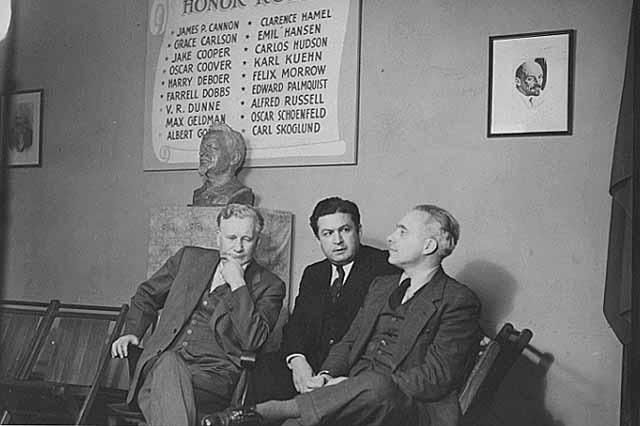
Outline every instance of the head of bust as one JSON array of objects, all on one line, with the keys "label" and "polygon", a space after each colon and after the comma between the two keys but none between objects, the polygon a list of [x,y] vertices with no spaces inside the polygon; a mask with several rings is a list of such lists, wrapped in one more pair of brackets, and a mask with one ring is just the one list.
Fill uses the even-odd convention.
[{"label": "head of bust", "polygon": [[205,181],[213,179],[223,176],[234,176],[244,161],[246,153],[246,147],[243,136],[225,123],[213,123],[203,136],[200,146],[199,153],[199,173]]}]

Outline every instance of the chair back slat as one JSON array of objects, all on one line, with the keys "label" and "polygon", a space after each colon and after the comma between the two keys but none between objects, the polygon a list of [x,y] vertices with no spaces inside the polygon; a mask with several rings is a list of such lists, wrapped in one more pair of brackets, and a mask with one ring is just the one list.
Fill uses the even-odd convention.
[{"label": "chair back slat", "polygon": [[[68,419],[75,424],[85,423],[107,367],[109,356],[108,349],[111,343],[121,332],[128,309],[127,304],[119,308],[88,305],[61,304],[59,302],[51,318],[42,323],[46,325],[38,340],[37,348],[32,354],[22,377],[11,385],[14,404],[10,411],[27,419],[36,418]],[[32,410],[20,402],[24,400],[23,395],[37,392],[43,410]],[[48,400],[59,401],[49,405]]]},{"label": "chair back slat", "polygon": [[22,361],[27,357],[30,347],[30,343],[35,337],[35,333],[43,316],[21,313],[0,313],[0,346],[2,350],[0,354],[0,377],[15,377],[19,370]]},{"label": "chair back slat", "polygon": [[45,381],[82,385],[90,385],[91,381],[97,370],[99,361],[105,347],[108,343],[110,330],[113,326],[112,321],[78,318],[58,318],[47,336],[44,348],[39,357],[32,375]]},{"label": "chair back slat", "polygon": [[482,384],[485,380],[500,350],[500,346],[496,341],[492,341],[482,349],[482,351],[467,380],[459,397],[460,406],[462,413],[465,413],[468,409],[471,403],[477,394]]},{"label": "chair back slat", "polygon": [[37,349],[37,345],[47,322],[57,308],[58,301],[51,301],[50,303],[25,301],[0,300],[0,379],[13,379],[19,377],[29,361],[33,351]]},{"label": "chair back slat", "polygon": [[474,366],[463,387],[458,399],[464,420],[468,421],[477,417],[489,406],[500,384],[531,339],[534,334],[529,330],[517,331],[511,324],[506,323],[495,338],[485,345],[481,345],[481,349]]}]

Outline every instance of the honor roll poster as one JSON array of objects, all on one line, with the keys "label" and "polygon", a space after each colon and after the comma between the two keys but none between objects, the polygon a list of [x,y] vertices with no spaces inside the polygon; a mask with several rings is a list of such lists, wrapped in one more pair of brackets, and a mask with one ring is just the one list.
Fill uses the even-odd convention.
[{"label": "honor roll poster", "polygon": [[360,21],[360,0],[150,0],[147,30],[144,145],[144,170],[181,169],[197,169],[199,145],[203,134],[213,121],[224,122],[243,134],[247,147],[246,167],[336,164],[352,164],[356,163]]}]

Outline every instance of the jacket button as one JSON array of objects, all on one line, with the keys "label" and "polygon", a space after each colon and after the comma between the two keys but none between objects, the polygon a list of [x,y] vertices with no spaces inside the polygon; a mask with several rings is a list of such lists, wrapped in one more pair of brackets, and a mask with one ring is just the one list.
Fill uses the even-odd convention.
[{"label": "jacket button", "polygon": [[187,332],[188,335],[190,335],[194,332],[190,329],[188,329]]},{"label": "jacket button", "polygon": [[176,332],[177,334],[177,328],[174,328],[172,332],[175,334]]},{"label": "jacket button", "polygon": [[328,345],[332,345],[336,342],[335,341],[334,339],[330,339],[328,343],[330,344]]}]

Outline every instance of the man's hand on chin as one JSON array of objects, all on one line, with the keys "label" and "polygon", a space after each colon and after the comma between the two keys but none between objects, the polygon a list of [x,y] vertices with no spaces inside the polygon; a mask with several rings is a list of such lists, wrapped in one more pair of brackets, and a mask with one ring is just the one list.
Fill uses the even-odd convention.
[{"label": "man's hand on chin", "polygon": [[229,255],[222,255],[221,260],[221,267],[222,265],[221,273],[223,278],[230,286],[232,291],[237,289],[245,285],[244,276],[244,271],[241,264],[234,258]]}]

